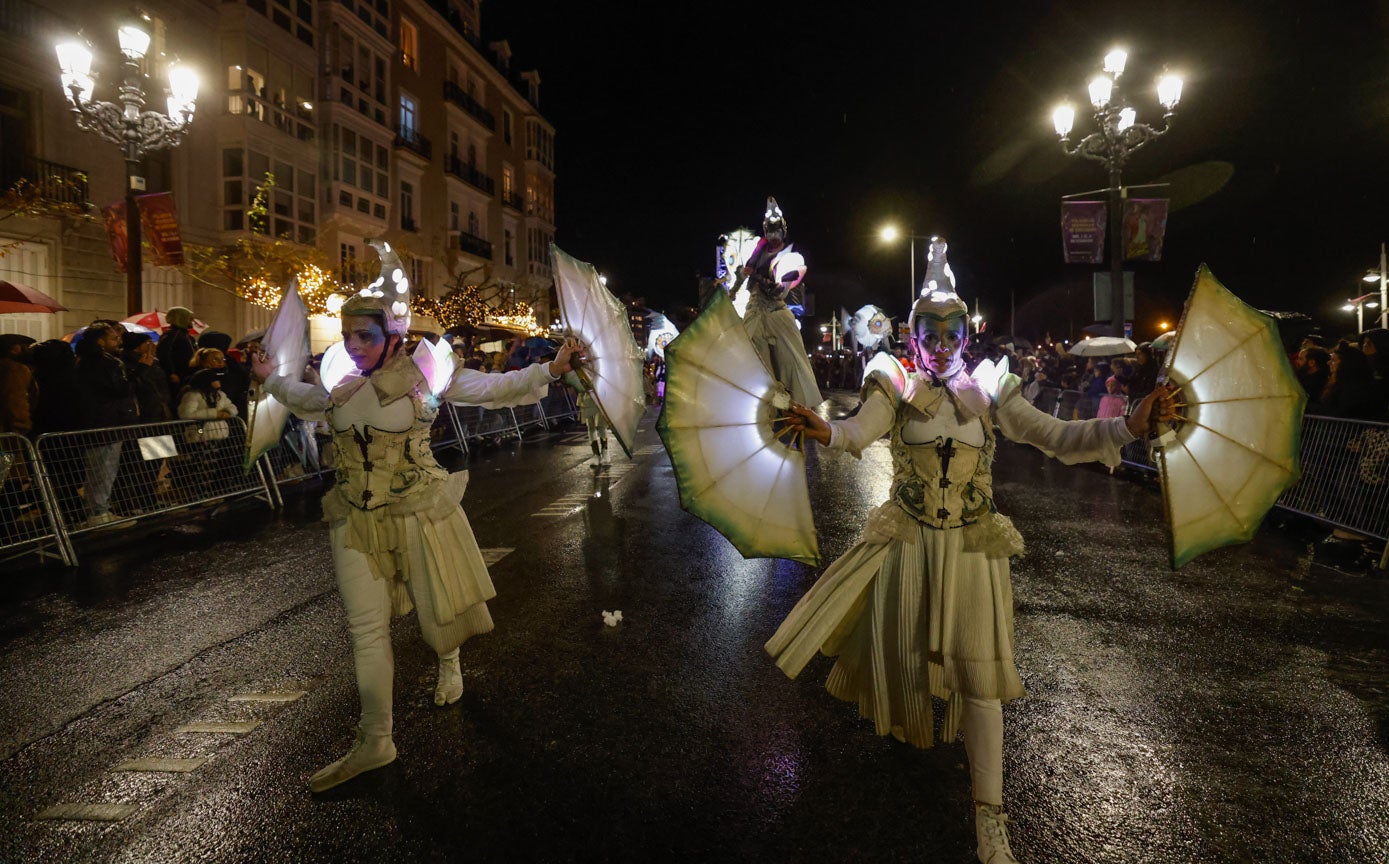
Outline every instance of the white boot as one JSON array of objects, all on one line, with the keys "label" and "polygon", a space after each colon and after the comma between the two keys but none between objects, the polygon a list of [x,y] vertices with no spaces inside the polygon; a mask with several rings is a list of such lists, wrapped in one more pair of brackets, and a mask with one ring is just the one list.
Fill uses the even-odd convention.
[{"label": "white boot", "polygon": [[1011,852],[1007,830],[1008,817],[1000,806],[975,803],[975,812],[978,860],[984,864],[1019,864],[1018,860]]},{"label": "white boot", "polygon": [[325,791],[349,780],[362,773],[385,766],[396,759],[397,752],[390,735],[367,735],[358,728],[356,738],[348,753],[342,758],[325,767],[310,778],[308,784],[311,791],[317,793]]},{"label": "white boot", "polygon": [[448,655],[439,656],[438,677],[434,697],[435,706],[442,706],[455,703],[460,699],[463,692],[463,684],[459,659],[459,651],[456,649]]}]

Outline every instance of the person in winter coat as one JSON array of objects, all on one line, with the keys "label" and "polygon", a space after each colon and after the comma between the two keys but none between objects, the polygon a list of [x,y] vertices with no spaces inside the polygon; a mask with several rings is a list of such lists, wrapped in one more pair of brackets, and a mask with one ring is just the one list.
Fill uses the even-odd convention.
[{"label": "person in winter coat", "polygon": [[190,331],[193,321],[193,312],[185,307],[177,306],[169,309],[166,315],[169,327],[160,337],[157,348],[157,357],[168,378],[172,392],[177,392],[186,382],[190,362],[196,350],[196,343]]},{"label": "person in winter coat", "polygon": [[[78,395],[83,410],[82,429],[110,429],[139,422],[138,405],[121,359],[124,329],[118,322],[100,318],[89,325],[77,347],[78,359],[77,373]],[[121,517],[112,512],[109,499],[118,471],[123,443],[115,430],[100,434],[98,443],[89,444],[85,454],[86,469],[83,502],[89,518],[79,527],[92,528],[119,521]]]},{"label": "person in winter coat", "polygon": [[10,432],[25,435],[32,430],[32,403],[35,392],[33,374],[24,357],[26,347],[34,342],[32,338],[16,334],[0,334],[0,432]]},{"label": "person in winter coat", "polygon": [[123,358],[126,365],[126,372],[136,396],[139,412],[139,418],[142,423],[168,422],[174,418],[170,405],[171,397],[167,377],[158,363],[155,344],[147,333],[126,332],[123,338]]}]

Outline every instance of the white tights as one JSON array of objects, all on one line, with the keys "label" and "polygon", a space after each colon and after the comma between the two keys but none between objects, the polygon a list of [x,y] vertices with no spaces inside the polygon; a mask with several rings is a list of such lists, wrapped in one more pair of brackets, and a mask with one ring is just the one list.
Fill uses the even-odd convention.
[{"label": "white tights", "polygon": [[[352,640],[361,711],[360,728],[365,735],[389,736],[392,730],[393,686],[393,656],[390,633],[392,606],[387,582],[373,577],[367,557],[345,545],[345,527],[334,526],[330,534],[338,587],[345,607]],[[462,638],[454,625],[441,626],[436,623],[429,590],[417,591],[407,582],[424,639],[444,661],[457,659]]]},{"label": "white tights", "polygon": [[1002,806],[1002,760],[1003,726],[1000,700],[965,697],[962,715],[962,726],[970,767],[974,800],[981,803]]}]

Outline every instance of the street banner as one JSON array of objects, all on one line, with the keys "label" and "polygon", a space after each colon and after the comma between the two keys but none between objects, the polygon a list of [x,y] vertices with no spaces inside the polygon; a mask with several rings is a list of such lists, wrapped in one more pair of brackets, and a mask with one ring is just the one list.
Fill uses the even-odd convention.
[{"label": "street banner", "polygon": [[181,266],[184,262],[183,248],[172,192],[162,192],[138,196],[142,227],[152,255],[151,264],[163,266]]},{"label": "street banner", "polygon": [[126,202],[122,200],[101,209],[104,222],[110,243],[113,259],[117,272],[126,273],[127,245],[126,218]]},{"label": "street banner", "polygon": [[1168,199],[1129,199],[1124,202],[1123,217],[1124,260],[1160,261],[1168,212]]},{"label": "street banner", "polygon": [[1106,233],[1106,203],[1102,201],[1063,201],[1061,207],[1061,229],[1063,241],[1063,254],[1065,263],[1084,263],[1097,264],[1103,262]]}]

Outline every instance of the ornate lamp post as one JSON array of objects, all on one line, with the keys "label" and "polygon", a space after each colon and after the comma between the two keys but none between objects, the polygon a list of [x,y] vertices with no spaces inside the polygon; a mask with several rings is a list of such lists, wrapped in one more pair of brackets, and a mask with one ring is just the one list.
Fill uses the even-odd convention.
[{"label": "ornate lamp post", "polygon": [[140,63],[149,48],[150,36],[143,23],[136,21],[120,26],[118,34],[123,61],[123,79],[118,88],[118,103],[92,101],[95,80],[91,71],[93,55],[89,46],[77,40],[56,45],[63,88],[78,127],[121,147],[127,166],[126,214],[127,254],[127,310],[130,315],[143,311],[141,235],[136,192],[143,189],[142,163],[146,153],[176,146],[183,138],[191,124],[199,85],[197,74],[187,66],[175,66],[168,70],[167,114],[145,110],[146,96]]},{"label": "ornate lamp post", "polygon": [[1120,85],[1128,55],[1123,49],[1115,48],[1104,56],[1103,73],[1091,80],[1088,89],[1097,131],[1090,133],[1072,146],[1070,136],[1076,112],[1070,104],[1063,104],[1054,109],[1052,119],[1064,151],[1069,156],[1078,156],[1103,163],[1109,175],[1108,202],[1108,231],[1110,238],[1110,281],[1114,335],[1123,335],[1124,316],[1122,274],[1123,253],[1122,228],[1122,170],[1131,154],[1167,132],[1181,95],[1183,81],[1178,75],[1164,74],[1157,83],[1158,101],[1164,109],[1163,124],[1161,129],[1137,121],[1135,110],[1129,106]]}]

